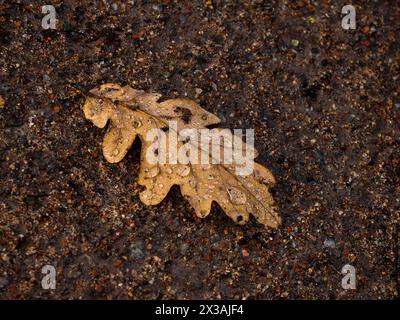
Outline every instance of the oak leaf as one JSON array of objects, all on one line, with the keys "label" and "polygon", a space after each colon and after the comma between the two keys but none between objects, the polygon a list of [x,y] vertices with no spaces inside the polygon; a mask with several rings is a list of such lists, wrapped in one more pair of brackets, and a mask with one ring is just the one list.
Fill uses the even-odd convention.
[{"label": "oak leaf", "polygon": [[[156,93],[148,93],[125,86],[109,83],[92,90],[86,100],[83,109],[86,118],[99,128],[103,128],[109,123],[102,145],[104,156],[109,163],[116,163],[123,159],[138,135],[142,143],[141,162],[138,183],[146,188],[140,194],[141,201],[147,205],[157,205],[164,199],[173,185],[178,185],[183,195],[194,209],[197,216],[203,218],[209,214],[213,202],[217,202],[227,215],[239,224],[243,224],[249,220],[249,214],[253,215],[259,223],[275,228],[279,226],[281,221],[276,204],[268,190],[275,185],[275,179],[269,170],[261,165],[254,162],[254,169],[250,175],[236,174],[239,164],[235,162],[228,164],[214,164],[211,153],[206,155],[210,158],[210,164],[182,163],[154,163],[149,161],[146,155],[153,144],[144,138],[150,129],[164,129],[167,136],[178,133],[185,129],[203,129],[219,123],[220,119],[211,113],[205,110],[192,100],[186,99],[171,99],[159,103],[160,95]],[[177,124],[176,128],[167,127],[171,120],[175,120]],[[183,145],[186,141],[178,141],[178,148]],[[247,144],[243,142],[243,149],[250,148]],[[221,142],[220,146],[222,151],[225,142]],[[205,150],[199,145],[199,152]],[[254,157],[258,156],[255,149]]]}]

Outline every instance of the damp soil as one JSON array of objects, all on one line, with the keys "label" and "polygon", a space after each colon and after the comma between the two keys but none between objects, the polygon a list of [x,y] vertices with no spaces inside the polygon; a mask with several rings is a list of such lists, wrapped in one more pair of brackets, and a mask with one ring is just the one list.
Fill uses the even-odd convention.
[{"label": "damp soil", "polygon": [[[57,13],[56,30],[41,29],[41,1],[0,1],[0,96],[5,100],[0,109],[0,299],[60,299],[393,299],[399,297],[400,167],[400,49],[400,4],[394,1],[353,1],[357,11],[356,30],[344,30],[341,26],[343,1],[245,1],[245,5],[234,1],[52,1]],[[137,143],[119,164],[108,164],[100,151],[104,130],[95,127],[83,117],[82,104],[89,90],[107,81],[163,94],[163,98],[189,97],[222,119],[222,128],[255,128],[258,161],[270,169],[278,181],[272,192],[280,209],[283,224],[277,229],[264,228],[253,221],[244,226],[236,225],[215,205],[207,219],[196,218],[192,209],[175,187],[160,205],[148,207],[139,202],[137,181],[141,143]],[[43,265],[53,265],[58,273],[56,290],[44,290],[41,285]],[[346,263],[355,267],[357,283],[354,290],[343,290],[341,270]]]}]

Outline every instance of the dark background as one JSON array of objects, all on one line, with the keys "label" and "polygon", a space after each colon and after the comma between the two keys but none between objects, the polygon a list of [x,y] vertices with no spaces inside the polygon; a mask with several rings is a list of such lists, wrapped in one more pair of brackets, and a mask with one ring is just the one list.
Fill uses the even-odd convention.
[{"label": "dark background", "polygon": [[[400,179],[400,99],[399,72],[400,4],[396,1],[351,1],[357,8],[357,30],[343,30],[341,9],[348,1],[219,1],[72,1],[0,1],[0,94],[6,102],[0,110],[0,298],[44,298],[173,299],[178,298],[269,299],[273,298],[350,299],[386,299],[398,297],[400,289],[399,267]],[[277,180],[273,193],[279,206],[283,222],[278,230],[266,229],[252,222],[243,227],[235,225],[216,205],[207,219],[199,220],[176,188],[159,206],[147,207],[139,202],[137,180],[141,145],[137,144],[120,164],[108,164],[102,155],[101,144],[105,132],[85,120],[81,108],[87,91],[105,82],[113,82],[163,94],[163,98],[190,97],[222,119],[222,128],[255,128],[259,162],[271,169]],[[341,268],[348,262],[357,269],[357,289],[349,292],[341,288]],[[49,292],[41,288],[41,267],[47,264],[55,265],[57,272],[57,289]],[[41,5],[55,5],[58,20],[56,30],[42,30]]]}]

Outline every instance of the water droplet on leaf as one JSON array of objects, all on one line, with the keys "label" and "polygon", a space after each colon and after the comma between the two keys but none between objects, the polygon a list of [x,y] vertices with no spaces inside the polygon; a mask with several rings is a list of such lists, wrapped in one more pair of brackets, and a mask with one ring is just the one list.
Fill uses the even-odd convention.
[{"label": "water droplet on leaf", "polygon": [[144,171],[146,174],[146,176],[152,178],[158,175],[159,171],[159,167],[157,166],[152,166],[154,167],[144,169]]},{"label": "water droplet on leaf", "polygon": [[169,174],[171,174],[173,172],[172,168],[168,167],[164,170]]},{"label": "water droplet on leaf", "polygon": [[241,191],[240,190],[233,187],[231,187],[227,189],[231,202],[235,204],[245,204],[247,199],[246,198],[245,194]]},{"label": "water droplet on leaf", "polygon": [[142,122],[139,120],[134,120],[133,124],[134,128],[138,128],[142,126]]},{"label": "water droplet on leaf", "polygon": [[183,177],[188,176],[190,172],[190,167],[188,166],[184,166],[182,167],[178,167],[176,170],[177,174]]}]

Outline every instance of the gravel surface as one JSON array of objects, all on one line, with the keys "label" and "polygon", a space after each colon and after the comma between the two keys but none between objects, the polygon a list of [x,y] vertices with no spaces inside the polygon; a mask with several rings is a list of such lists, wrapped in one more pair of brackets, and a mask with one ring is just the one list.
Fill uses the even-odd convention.
[{"label": "gravel surface", "polygon": [[[246,5],[231,1],[54,1],[58,19],[55,30],[42,30],[42,1],[0,1],[0,95],[5,101],[0,108],[0,298],[151,299],[368,299],[394,299],[400,292],[399,242],[400,222],[400,49],[400,4],[396,1],[352,1],[357,10],[357,30],[343,30],[341,25],[343,1],[246,1]],[[139,202],[137,181],[141,145],[137,142],[123,161],[117,164],[106,163],[101,151],[101,144],[105,131],[95,127],[83,117],[82,104],[89,89],[106,82],[114,82],[164,94],[163,98],[190,97],[222,119],[225,128],[255,128],[260,163],[271,169],[278,182],[272,193],[279,206],[283,222],[279,230],[265,229],[254,221],[243,227],[236,225],[215,205],[207,219],[198,219],[176,187],[159,206],[147,207]],[[57,286],[55,290],[41,289],[42,267],[48,263],[57,269]],[[356,290],[343,290],[341,268],[350,263],[356,269],[357,285]]]}]

